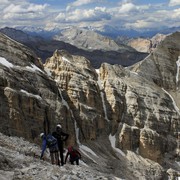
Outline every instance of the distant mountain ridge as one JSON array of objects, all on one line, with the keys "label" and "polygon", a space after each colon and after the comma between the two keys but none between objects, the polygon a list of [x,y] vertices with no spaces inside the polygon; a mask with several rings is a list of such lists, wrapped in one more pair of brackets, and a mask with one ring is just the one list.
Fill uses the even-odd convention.
[{"label": "distant mountain ridge", "polygon": [[135,51],[128,46],[122,45],[118,45],[114,40],[102,35],[95,32],[95,31],[78,28],[72,27],[74,28],[69,28],[64,30],[60,32],[60,34],[54,36],[53,38],[54,40],[63,41],[67,43],[69,43],[81,49],[87,50],[90,51],[94,50],[113,51]]},{"label": "distant mountain ridge", "polygon": [[[66,145],[77,145],[83,154],[83,160],[90,166],[101,172],[104,172],[108,178],[107,174],[111,174],[119,178],[131,180],[138,179],[148,180],[175,179],[179,177],[180,150],[179,143],[180,115],[179,109],[180,105],[179,101],[180,95],[180,76],[179,72],[180,68],[180,33],[175,33],[165,38],[162,42],[148,57],[132,66],[125,68],[120,65],[111,65],[107,63],[103,63],[99,69],[95,69],[87,58],[79,55],[73,55],[64,50],[56,50],[50,58],[49,57],[44,65],[37,56],[31,49],[1,33],[0,35],[0,132],[10,136],[19,136],[36,143],[40,142],[39,134],[43,131],[53,131],[57,123],[61,124],[64,130],[70,134]],[[35,176],[37,180],[41,175],[33,162],[33,154],[30,156],[31,160],[26,162],[28,154],[20,155],[16,152],[18,158],[14,157],[12,153],[6,153],[7,149],[1,147],[0,152],[0,167],[4,170],[11,171],[14,178],[18,176],[19,179]],[[3,143],[1,136],[0,143],[8,149],[10,140]],[[17,170],[17,162],[34,165],[30,167],[19,165]],[[47,169],[42,168],[43,177],[47,176]],[[64,167],[61,168],[57,167],[59,171],[64,171]],[[20,147],[24,147],[26,143],[21,141],[23,143]],[[30,169],[31,174],[25,173]],[[23,148],[23,152],[29,150]],[[23,168],[24,172],[19,170]],[[79,178],[83,177],[78,174]],[[19,147],[11,146],[13,148]]]},{"label": "distant mountain ridge", "polygon": [[161,34],[157,34],[151,38],[136,38],[130,39],[127,41],[127,45],[135,49],[139,52],[149,53],[156,49],[157,46],[164,40],[167,35]]},{"label": "distant mountain ridge", "polygon": [[[100,34],[115,39],[119,36],[128,36],[129,38],[142,37],[146,38],[148,37],[150,38],[159,33],[162,34],[168,34],[173,33],[177,31],[180,31],[180,27],[175,27],[162,29],[160,30],[156,29],[148,30],[143,30],[139,31],[132,29],[127,29],[116,27],[111,26],[107,25],[103,25],[105,26],[94,27],[90,26],[85,27],[81,27],[81,28],[99,33]],[[38,28],[26,26],[21,26],[15,28],[25,32],[32,35],[36,35],[41,36],[45,38],[47,37],[50,38],[64,30],[67,29],[74,27],[75,28],[79,28],[74,26],[61,27],[43,28]]]},{"label": "distant mountain ridge", "polygon": [[[49,39],[45,39],[39,36],[33,36],[22,31],[7,27],[7,28],[0,29],[0,31],[15,40],[27,46],[33,50],[43,61],[44,63],[47,58],[52,56],[52,55],[56,49],[65,50],[74,55],[78,55],[83,56],[90,60],[93,66],[96,68],[100,67],[100,65],[104,62],[106,62],[112,64],[120,64],[124,66],[128,66],[133,64],[141,60],[147,56],[149,54],[145,53],[142,53],[138,52],[130,47],[124,45],[120,46],[117,45],[114,41],[109,39],[105,37],[100,36],[103,42],[103,37],[105,40],[107,45],[105,46],[104,47],[102,42],[98,41],[97,42],[100,43],[99,47],[101,48],[97,49],[93,49],[90,51],[87,49],[81,49],[77,46],[68,43],[63,41]],[[91,33],[89,34],[87,38],[91,39]],[[76,41],[81,41],[81,39],[76,39]],[[94,42],[96,44],[96,40],[94,37]]]}]

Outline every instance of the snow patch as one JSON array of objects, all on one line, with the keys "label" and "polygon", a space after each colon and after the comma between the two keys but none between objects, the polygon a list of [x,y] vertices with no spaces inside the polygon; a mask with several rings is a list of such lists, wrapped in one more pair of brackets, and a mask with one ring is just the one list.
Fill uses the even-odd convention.
[{"label": "snow patch", "polygon": [[9,87],[5,87],[4,90],[6,90],[4,91],[9,90],[14,92],[17,91]]},{"label": "snow patch", "polygon": [[180,161],[176,161],[176,163],[180,168]]},{"label": "snow patch", "polygon": [[68,111],[70,109],[68,104],[66,100],[64,99],[61,91],[60,88],[58,88],[60,96],[62,100],[62,104],[67,107]]},{"label": "snow patch", "polygon": [[97,73],[98,75],[99,73],[99,69],[95,69],[95,70]]},{"label": "snow patch", "polygon": [[79,128],[77,126],[77,122],[75,120],[75,124],[73,125],[75,125],[75,129],[76,141],[78,145],[80,145],[79,136]]},{"label": "snow patch", "polygon": [[115,151],[119,153],[123,156],[125,156],[124,152],[120,150],[120,149],[115,147],[115,143],[116,141],[115,134],[113,137],[110,133],[109,138],[110,142],[112,147]]},{"label": "snow patch", "polygon": [[[91,157],[86,153],[87,152],[86,150],[87,150],[87,148],[85,148],[86,150],[84,150],[84,147],[83,147],[84,145],[79,145],[79,149],[84,155],[90,159],[95,163],[98,164],[93,158]],[[88,148],[88,149],[90,149]],[[89,152],[89,150],[88,151]],[[85,146],[86,147],[86,146]]]},{"label": "snow patch", "polygon": [[9,68],[15,67],[14,66],[14,65],[8,61],[3,57],[0,57],[0,63],[5,66]]},{"label": "snow patch", "polygon": [[100,73],[99,69],[96,69],[96,73],[98,74],[98,81],[97,82],[99,86],[101,92],[100,93],[102,101],[103,107],[105,118],[109,123],[109,120],[107,114],[107,110],[105,102],[105,93],[103,91],[102,83],[100,79],[99,73]]},{"label": "snow patch", "polygon": [[95,163],[97,164],[97,163],[93,158],[89,156],[86,152],[88,152],[97,157],[97,156],[91,149],[86,146],[82,145],[79,140],[79,127],[78,129],[77,124],[76,119],[74,125],[75,125],[75,129],[76,141],[79,147],[79,149],[84,155],[90,159]]},{"label": "snow patch", "polygon": [[177,105],[176,104],[176,103],[173,97],[163,88],[162,89],[171,99],[173,103],[173,105],[178,114],[180,115],[180,111]]},{"label": "snow patch", "polygon": [[[176,86],[177,84],[178,85],[178,83],[179,79],[179,75],[180,63],[180,57],[179,55],[177,62],[176,60],[177,67],[176,80]],[[177,85],[177,87],[177,90],[178,88],[179,87]]]},{"label": "snow patch", "polygon": [[51,73],[50,69],[46,68],[44,68],[45,71],[50,78],[52,75],[52,71]]},{"label": "snow patch", "polygon": [[42,100],[42,98],[38,95],[33,94],[28,92],[24,90],[20,90],[20,92],[21,92],[27,95],[27,96],[34,97],[40,100]]},{"label": "snow patch", "polygon": [[139,154],[139,148],[137,148],[136,151],[137,154]]},{"label": "snow patch", "polygon": [[94,151],[93,151],[88,147],[84,145],[80,145],[80,149],[82,150],[86,150],[84,151],[88,152],[93,155],[97,157],[98,157],[95,153]]},{"label": "snow patch", "polygon": [[67,58],[63,56],[62,59],[63,61],[67,61],[65,62],[71,63]]},{"label": "snow patch", "polygon": [[27,69],[34,72],[38,71],[42,73],[44,73],[42,70],[35,65],[33,64],[30,65],[32,66],[26,66],[26,70]]}]

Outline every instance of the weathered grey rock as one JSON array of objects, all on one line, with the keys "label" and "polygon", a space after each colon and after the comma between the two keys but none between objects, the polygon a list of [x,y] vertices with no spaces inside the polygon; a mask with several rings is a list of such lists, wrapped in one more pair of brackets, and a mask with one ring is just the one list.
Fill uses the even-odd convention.
[{"label": "weathered grey rock", "polygon": [[93,31],[81,28],[72,27],[64,30],[58,35],[55,35],[54,38],[55,40],[62,41],[69,43],[81,49],[84,49],[89,51],[98,50],[109,51],[128,50],[132,50],[132,49],[122,45],[120,46],[113,40],[107,37],[101,35]]},{"label": "weathered grey rock", "polygon": [[89,61],[83,57],[77,56],[73,56],[65,51],[55,51],[54,55],[45,62],[45,68],[47,68],[51,71],[53,79],[56,81],[62,93],[62,96],[67,103],[67,107],[70,112],[74,122],[76,122],[78,127],[80,127],[80,140],[91,139],[96,139],[98,132],[104,129],[105,125],[103,115],[102,103],[100,95],[100,91],[97,82],[97,75],[94,68],[92,68]]},{"label": "weathered grey rock", "polygon": [[149,39],[143,38],[130,39],[127,44],[129,46],[135,49],[140,52],[149,53],[150,53],[155,50],[157,46],[162,42],[160,41],[163,41],[167,35],[160,34],[156,34],[156,35]]},{"label": "weathered grey rock", "polygon": [[159,45],[157,49],[141,62],[134,65],[133,65],[131,70],[135,72],[149,80],[153,81],[155,83],[159,86],[162,87],[167,90],[177,90],[179,86],[179,75],[178,77],[176,76],[178,71],[179,71],[179,68],[177,64],[178,58],[180,54],[179,33],[179,32],[173,34],[166,37],[164,41]]},{"label": "weathered grey rock", "polygon": [[[124,150],[139,150],[140,155],[162,163],[164,153],[169,152],[175,152],[177,145],[176,139],[179,127],[179,114],[170,95],[163,89],[159,83],[155,84],[157,81],[150,79],[156,76],[156,67],[151,59],[147,59],[156,54],[163,54],[166,58],[166,64],[168,63],[172,64],[170,69],[166,67],[160,56],[155,60],[159,63],[159,68],[163,67],[163,71],[166,72],[165,76],[172,72],[177,70],[176,59],[179,51],[178,40],[179,35],[178,33],[166,38],[165,43],[175,39],[171,45],[164,43],[151,55],[145,60],[140,63],[133,66],[133,67],[124,69],[121,65],[115,65],[103,64],[99,70],[98,79],[94,69],[91,69],[88,61],[82,58],[70,55],[66,52],[62,51],[56,51],[53,57],[47,60],[45,67],[51,69],[54,79],[56,79],[61,87],[67,102],[68,102],[75,113],[75,119],[80,119],[80,127],[82,127],[82,134],[87,138],[92,139],[96,138],[96,131],[90,131],[88,136],[86,127],[87,119],[90,119],[101,125],[100,127],[104,127],[104,123],[100,117],[104,116],[110,126],[110,130],[112,134],[119,132],[119,138],[123,134],[125,139]],[[163,51],[177,46],[176,53],[170,56],[175,60],[171,61],[170,62],[169,51]],[[87,79],[86,77],[90,78],[87,86],[85,86]],[[164,81],[159,79],[163,76],[157,76],[159,82]],[[176,79],[172,73],[170,79]],[[79,116],[78,116],[75,109],[79,109]],[[164,87],[169,86],[169,80]],[[121,146],[120,139],[118,143],[120,148]],[[154,138],[153,147],[151,142]],[[82,108],[85,104],[88,107]],[[88,90],[93,88],[93,92]],[[99,99],[102,101],[95,101]],[[93,109],[94,114],[93,116],[92,110]]]},{"label": "weathered grey rock", "polygon": [[[11,135],[15,135],[24,137],[30,140],[31,139],[36,140],[39,134],[39,133],[43,131],[43,126],[44,122],[51,123],[51,129],[55,124],[55,118],[58,122],[59,113],[64,109],[61,103],[61,99],[58,94],[58,89],[55,82],[50,79],[43,69],[41,61],[26,47],[10,39],[4,35],[0,34],[0,76],[0,120],[0,131],[6,134]],[[57,105],[59,110],[57,113],[55,110]]]},{"label": "weathered grey rock", "polygon": [[[137,148],[137,146],[134,147],[130,144],[133,138],[132,134],[131,127],[136,126],[140,131],[140,136],[137,132],[137,137],[139,140],[139,148],[143,148],[138,152],[143,156],[159,162],[162,160],[161,156],[166,152],[175,151],[177,145],[176,141],[178,132],[180,128],[180,120],[178,107],[174,104],[177,99],[173,100],[169,93],[164,90],[167,86],[176,91],[174,94],[179,97],[178,89],[174,82],[177,78],[175,73],[177,69],[176,61],[178,60],[179,52],[180,48],[177,40],[180,34],[178,33],[168,37],[165,41],[169,45],[163,42],[161,46],[151,55],[143,61],[130,68],[125,69],[117,65],[111,66],[107,64],[103,64],[100,69],[101,76],[104,86],[105,94],[106,94],[108,117],[111,121],[113,133],[118,132],[125,135],[125,143],[124,145],[126,150]],[[167,59],[163,60],[160,55],[156,60],[159,65],[158,68],[163,70],[157,70],[153,60],[151,58],[156,53],[161,54]],[[156,139],[153,146],[152,145],[151,140]],[[174,54],[170,53],[175,46]],[[118,126],[120,121],[123,126]],[[125,122],[128,126],[127,127],[123,125]],[[161,89],[162,83],[164,88],[164,89]],[[151,129],[156,133],[151,133]],[[171,66],[167,67],[168,62]],[[117,131],[118,128],[122,130]],[[173,41],[173,44],[169,44]],[[174,60],[170,60],[171,57]],[[159,75],[161,73],[164,75]],[[170,149],[166,147],[171,147]]]},{"label": "weathered grey rock", "polygon": [[[104,63],[99,70],[95,70],[87,59],[83,57],[72,55],[65,51],[59,50],[55,51],[52,57],[48,58],[43,68],[36,56],[23,46],[13,41],[1,34],[0,37],[1,42],[0,47],[5,43],[0,52],[0,107],[1,111],[0,116],[0,131],[9,135],[15,135],[22,136],[35,142],[39,140],[38,135],[43,129],[43,124],[52,131],[57,123],[61,123],[63,127],[70,135],[67,143],[72,145],[76,144],[81,147],[85,142],[98,152],[101,146],[105,145],[104,154],[101,154],[103,163],[106,164],[111,156],[111,164],[118,163],[118,168],[124,169],[128,169],[126,176],[130,171],[130,164],[132,156],[131,154],[122,166],[115,159],[119,159],[124,160],[124,155],[128,157],[129,151],[137,153],[142,159],[147,158],[162,165],[153,166],[153,162],[149,163],[145,162],[139,164],[146,167],[154,166],[152,172],[149,167],[147,172],[143,169],[137,169],[137,177],[144,173],[145,179],[149,171],[151,171],[151,179],[153,179],[153,171],[158,167],[155,171],[155,175],[158,179],[162,179],[167,169],[171,168],[177,171],[177,167],[171,163],[177,160],[179,149],[178,137],[180,126],[180,120],[179,105],[177,100],[179,96],[179,71],[178,59],[180,55],[179,39],[180,33],[175,33],[164,40],[161,44],[150,56],[140,63],[128,68],[124,68],[119,65],[112,65]],[[89,161],[97,164],[97,157],[93,154]],[[25,177],[18,171],[15,176]],[[102,142],[97,143],[100,137]],[[96,144],[96,148],[92,145]],[[120,149],[124,151],[125,155],[123,153]]]}]

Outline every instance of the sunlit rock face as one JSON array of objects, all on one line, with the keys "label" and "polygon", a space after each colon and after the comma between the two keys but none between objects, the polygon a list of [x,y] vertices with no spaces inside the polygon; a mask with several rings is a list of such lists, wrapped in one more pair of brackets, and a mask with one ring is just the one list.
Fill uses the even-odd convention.
[{"label": "sunlit rock face", "polygon": [[95,69],[91,66],[89,62],[86,58],[79,56],[73,56],[65,51],[56,50],[52,57],[47,60],[44,66],[51,71],[53,79],[57,82],[58,86],[62,93],[61,95],[64,99],[67,104],[68,108],[71,113],[73,120],[77,125],[77,127],[80,127],[80,140],[89,139],[96,139],[99,132],[105,128],[105,125],[103,115],[103,107],[100,94],[100,89],[97,82],[98,78]]},{"label": "sunlit rock face", "polygon": [[167,35],[160,34],[156,34],[156,35],[149,39],[148,37],[148,39],[142,38],[136,38],[128,41],[130,42],[126,43],[129,44],[127,45],[135,49],[140,52],[149,53],[150,53],[155,50],[160,43],[164,40]]},{"label": "sunlit rock face", "polygon": [[[177,40],[179,36],[178,32],[167,38],[149,57],[129,68],[124,68],[119,65],[110,65],[106,63],[102,64],[99,70],[95,71],[90,65],[87,59],[77,56],[73,56],[64,51],[56,51],[53,56],[46,61],[45,68],[50,68],[53,78],[57,81],[60,88],[70,107],[73,111],[73,116],[82,129],[82,136],[87,138],[94,139],[99,129],[104,128],[105,121],[108,125],[108,128],[110,132],[118,137],[117,146],[126,150],[137,151],[143,156],[158,162],[162,162],[163,156],[166,152],[171,152],[175,154],[177,149],[177,137],[179,126],[179,113],[172,96],[167,92],[169,87],[175,90],[178,97],[178,90],[177,86],[178,80],[177,76],[178,72],[179,45]],[[96,130],[87,130],[87,126],[96,127]],[[176,48],[172,55],[172,51],[175,46]],[[123,140],[120,136],[123,135]]]},{"label": "sunlit rock face", "polygon": [[[177,146],[176,141],[178,131],[179,127],[179,115],[176,110],[174,106],[173,102],[169,95],[161,88],[152,82],[147,80],[135,73],[116,65],[110,67],[108,64],[104,64],[101,68],[100,72],[102,72],[102,78],[104,78],[104,90],[106,95],[108,118],[110,120],[112,128],[112,134],[117,132],[117,136],[121,137],[122,134],[125,138],[121,141],[119,137],[119,146],[126,150],[135,150],[139,149],[139,153],[143,156],[159,162],[162,160],[161,156],[167,151],[171,151],[175,150]],[[170,144],[170,149],[167,148]],[[168,140],[171,138],[171,141]]]},{"label": "sunlit rock face", "polygon": [[[118,65],[110,66],[107,64],[102,64],[101,69],[102,77],[104,81],[104,88],[108,103],[108,111],[109,119],[111,119],[112,125],[112,132],[115,133],[117,128],[120,133],[119,137],[124,134],[124,139],[119,138],[119,146],[124,146],[125,149],[129,150],[138,149],[140,154],[143,156],[162,163],[162,155],[167,152],[173,152],[175,155],[178,148],[177,143],[177,136],[180,128],[179,105],[179,64],[180,46],[179,41],[180,33],[175,33],[174,35],[168,36],[156,50],[142,62],[138,63],[131,67],[125,69]],[[140,130],[136,130],[137,127]],[[119,110],[117,114],[117,109]]]},{"label": "sunlit rock face", "polygon": [[[97,140],[102,135],[111,135],[116,137],[115,141],[116,147],[121,149],[126,153],[133,151],[144,157],[162,164],[167,154],[172,158],[176,157],[179,150],[177,135],[180,128],[180,114],[178,108],[180,104],[178,100],[179,94],[179,64],[180,48],[179,42],[180,32],[167,37],[155,51],[142,61],[130,67],[125,68],[120,65],[111,65],[104,62],[99,69],[95,70],[87,59],[81,56],[74,56],[63,50],[56,50],[51,58],[47,58],[44,68],[35,55],[23,46],[13,41],[2,35],[0,40],[9,43],[4,46],[0,52],[1,60],[6,59],[8,63],[0,63],[0,77],[1,119],[1,131],[10,135],[17,135],[36,140],[37,136],[43,129],[44,124],[52,131],[57,123],[61,123],[63,127],[70,135],[68,140],[68,144],[79,144],[84,142]],[[15,52],[24,48],[24,50]]]},{"label": "sunlit rock face", "polygon": [[[44,131],[43,123],[48,127],[45,129],[52,128],[55,123],[53,119],[58,119],[59,115],[62,110],[63,113],[63,108],[61,104],[61,99],[58,95],[58,89],[55,82],[47,75],[43,69],[43,66],[41,62],[33,52],[32,52],[26,47],[16,42],[4,35],[0,33],[0,98],[0,131],[8,135],[12,135],[21,136],[26,138],[30,140],[34,139],[35,142],[38,137],[40,132]],[[58,105],[59,112],[56,111]],[[47,124],[51,124],[51,126]]]}]

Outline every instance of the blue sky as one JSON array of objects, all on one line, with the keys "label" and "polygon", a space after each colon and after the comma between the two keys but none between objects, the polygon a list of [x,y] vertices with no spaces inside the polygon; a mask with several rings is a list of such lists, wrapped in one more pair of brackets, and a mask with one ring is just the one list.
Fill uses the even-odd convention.
[{"label": "blue sky", "polygon": [[0,13],[1,16],[0,27],[10,26],[8,27],[24,26],[28,26],[39,27],[47,29],[51,29],[57,27],[63,28],[72,25],[82,27],[89,26],[99,28],[105,25],[109,25],[115,27],[126,29],[144,30],[155,29],[159,29],[172,27],[176,27],[180,26],[180,0],[113,0],[1,0]]}]

